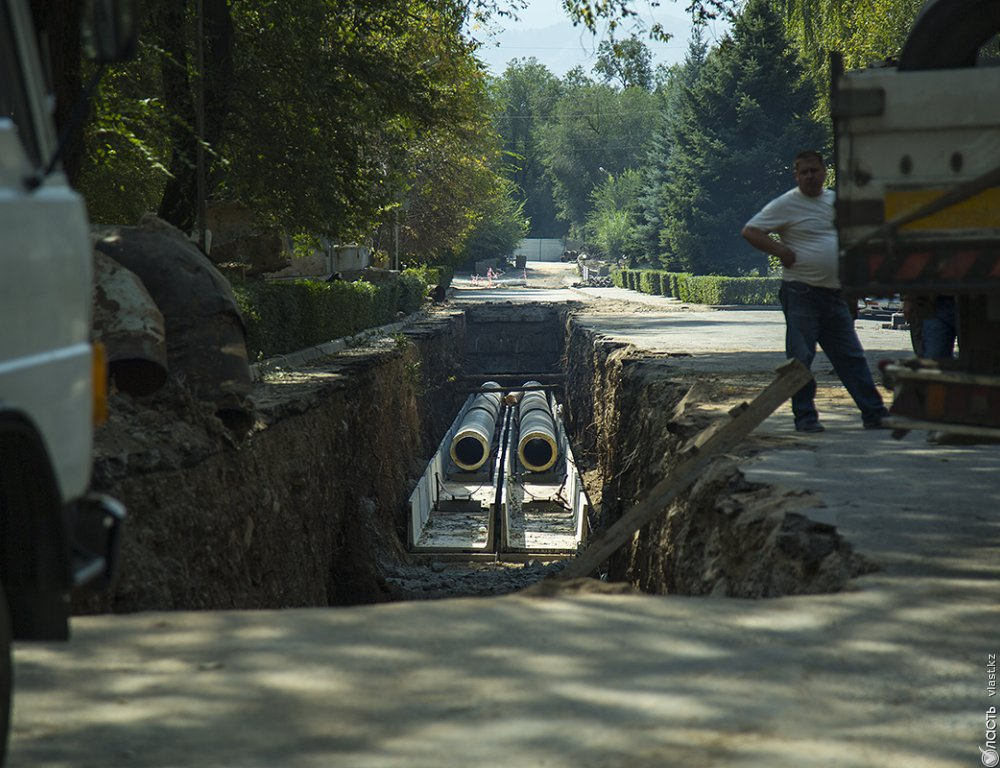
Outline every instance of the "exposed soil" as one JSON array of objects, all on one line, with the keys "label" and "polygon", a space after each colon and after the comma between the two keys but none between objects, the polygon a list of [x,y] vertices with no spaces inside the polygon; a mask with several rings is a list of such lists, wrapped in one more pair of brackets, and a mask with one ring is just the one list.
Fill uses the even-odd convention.
[{"label": "exposed soil", "polygon": [[412,337],[401,337],[314,361],[296,370],[277,371],[255,387],[256,424],[242,440],[229,433],[208,407],[176,387],[142,400],[116,394],[111,401],[111,419],[97,432],[94,486],[123,500],[128,509],[120,578],[112,592],[77,604],[80,611],[200,608],[245,608],[345,604],[392,599],[392,592],[379,570],[379,563],[403,559],[400,508],[460,400],[441,386],[447,371],[454,370],[463,327],[450,314],[429,322],[435,330],[427,339],[427,323],[415,323]]},{"label": "exposed soil", "polygon": [[[460,366],[465,327],[463,315],[443,309],[412,321],[401,335],[292,368],[276,369],[254,387],[255,423],[249,434],[237,436],[225,428],[209,406],[194,399],[175,382],[151,397],[112,396],[110,421],[97,431],[94,488],[122,498],[129,510],[120,579],[111,593],[76,602],[77,612],[280,607],[499,594],[523,590],[559,569],[560,563],[536,561],[523,564],[410,561],[406,553],[406,499],[465,396],[450,381]],[[851,576],[872,567],[856,556],[833,529],[811,523],[803,513],[818,500],[746,482],[733,463],[721,461],[613,561],[603,577],[649,591],[755,597],[842,589]],[[600,526],[611,523],[667,471],[679,446],[738,402],[752,398],[771,377],[745,372],[696,379],[677,370],[669,356],[654,356],[574,330],[570,334],[565,357],[567,426]],[[742,450],[766,450],[770,439],[752,435]],[[645,312],[644,305],[627,303],[618,309]]]},{"label": "exposed soil", "polygon": [[[658,520],[645,527],[632,543],[611,560],[606,578],[626,581],[650,593],[758,597],[840,591],[852,578],[877,568],[855,552],[833,527],[809,521],[807,511],[821,503],[817,497],[746,481],[734,462],[723,457],[715,461],[689,491],[682,493]],[[572,433],[582,437],[577,457],[592,468],[584,475],[594,503],[600,510],[600,525],[610,525],[642,498],[646,490],[669,474],[683,445],[739,403],[749,401],[770,382],[774,375],[745,372],[708,376],[675,365],[670,356],[653,356],[623,344],[608,341],[578,327],[571,337],[566,366],[571,392],[592,388],[593,398],[570,397],[569,419]],[[772,447],[783,439],[753,435],[740,446],[742,456]],[[824,387],[817,399],[840,398],[842,388]]]}]

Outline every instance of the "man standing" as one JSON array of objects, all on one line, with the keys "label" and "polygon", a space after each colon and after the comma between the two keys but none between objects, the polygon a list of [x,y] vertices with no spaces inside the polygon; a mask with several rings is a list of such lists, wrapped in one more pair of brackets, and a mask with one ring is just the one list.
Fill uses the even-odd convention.
[{"label": "man standing", "polygon": [[[779,259],[783,267],[782,284],[779,295],[786,322],[786,355],[811,367],[818,343],[829,358],[837,374],[860,410],[865,429],[880,429],[888,413],[874,382],[854,326],[853,317],[839,290],[837,233],[834,224],[834,191],[824,188],[826,172],[822,154],[812,150],[799,153],[794,162],[796,187],[771,201],[745,225],[741,234],[754,247]],[[813,380],[791,397],[796,431],[823,432],[814,403],[816,388]]]}]

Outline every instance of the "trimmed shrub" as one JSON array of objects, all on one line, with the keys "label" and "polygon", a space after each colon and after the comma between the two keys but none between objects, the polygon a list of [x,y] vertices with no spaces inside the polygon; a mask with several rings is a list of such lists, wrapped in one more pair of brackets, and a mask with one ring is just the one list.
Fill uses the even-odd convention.
[{"label": "trimmed shrub", "polygon": [[232,287],[246,325],[248,358],[252,361],[311,347],[334,339],[350,336],[363,330],[393,322],[400,312],[409,314],[422,307],[428,288],[427,279],[451,282],[452,270],[443,268],[424,268],[424,272],[407,270],[396,279],[376,285],[365,281],[349,282],[323,282],[308,280],[269,282],[245,280],[232,282]]},{"label": "trimmed shrub", "polygon": [[651,270],[642,270],[639,274],[639,284],[641,292],[653,295],[661,295],[662,275],[661,271]]},{"label": "trimmed shrub", "polygon": [[[652,295],[672,296],[686,302],[714,305],[774,305],[778,303],[778,290],[781,278],[773,277],[762,278],[756,277],[698,276],[687,273],[666,272],[658,270],[621,270],[621,286]],[[613,273],[613,278],[618,286],[618,275]]]}]

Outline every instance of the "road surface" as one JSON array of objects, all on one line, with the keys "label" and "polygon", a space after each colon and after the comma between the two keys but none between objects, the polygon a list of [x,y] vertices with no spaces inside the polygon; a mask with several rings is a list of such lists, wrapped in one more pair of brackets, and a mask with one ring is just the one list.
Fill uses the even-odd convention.
[{"label": "road surface", "polygon": [[[784,409],[760,427],[785,445],[742,461],[749,478],[819,493],[824,505],[808,511],[811,517],[835,523],[858,550],[885,565],[842,594],[750,601],[567,591],[556,596],[465,599],[335,609],[79,617],[70,644],[21,644],[16,649],[17,688],[10,765],[34,768],[91,768],[194,766],[238,768],[471,768],[479,765],[541,768],[663,768],[667,766],[764,766],[939,767],[984,765],[991,709],[1000,703],[989,666],[1000,652],[1000,617],[996,597],[1000,574],[1000,446],[930,446],[916,432],[903,441],[859,429],[853,405],[832,399],[823,413],[828,432],[797,439]],[[693,353],[677,362],[694,366],[780,363],[780,320],[773,311],[685,312],[663,307],[664,318],[609,315],[587,320],[636,343]],[[905,350],[906,340],[871,328],[865,344],[878,355],[876,339]]]}]

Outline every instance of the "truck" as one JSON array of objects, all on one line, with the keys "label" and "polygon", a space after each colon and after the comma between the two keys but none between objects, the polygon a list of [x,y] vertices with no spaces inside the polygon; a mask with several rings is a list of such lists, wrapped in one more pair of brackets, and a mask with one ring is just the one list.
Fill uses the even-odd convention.
[{"label": "truck", "polygon": [[[85,203],[60,170],[61,139],[56,136],[51,100],[30,7],[25,0],[0,0],[0,251],[3,261],[0,293],[3,321],[0,327],[0,765],[4,762],[11,715],[12,640],[68,640],[72,593],[107,582],[112,578],[124,509],[114,498],[90,492],[94,428],[106,409],[106,367],[100,345],[92,342],[92,249]],[[134,0],[94,0],[83,14],[86,36],[98,65],[120,60],[130,52],[137,31]]]},{"label": "truck", "polygon": [[958,318],[959,353],[956,359],[882,361],[884,383],[894,391],[889,421],[900,438],[913,428],[993,440],[1000,438],[1000,98],[1000,66],[990,66],[986,54],[994,48],[1000,27],[1000,4],[992,0],[930,0],[921,8],[896,62],[845,72],[839,57],[833,57],[831,89],[841,281],[845,294],[859,296],[954,297]]}]

